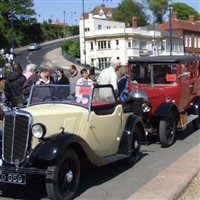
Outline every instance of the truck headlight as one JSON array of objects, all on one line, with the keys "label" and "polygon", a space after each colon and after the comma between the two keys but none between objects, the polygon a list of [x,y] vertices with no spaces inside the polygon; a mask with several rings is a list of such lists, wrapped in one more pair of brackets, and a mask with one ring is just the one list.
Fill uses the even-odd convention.
[{"label": "truck headlight", "polygon": [[145,112],[149,112],[151,109],[152,108],[150,103],[148,102],[144,102],[142,105],[142,111]]},{"label": "truck headlight", "polygon": [[32,132],[33,136],[39,139],[43,138],[46,133],[46,129],[45,125],[44,125],[40,123],[36,123],[38,124],[34,124],[32,127]]}]

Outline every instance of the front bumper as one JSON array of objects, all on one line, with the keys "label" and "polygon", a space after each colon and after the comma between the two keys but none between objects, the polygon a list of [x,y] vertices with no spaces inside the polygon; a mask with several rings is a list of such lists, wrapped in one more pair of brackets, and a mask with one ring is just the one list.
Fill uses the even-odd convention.
[{"label": "front bumper", "polygon": [[33,168],[29,167],[31,168],[20,167],[6,166],[0,166],[0,174],[2,171],[6,171],[8,173],[19,173],[28,174],[43,175],[48,175],[46,174],[50,175],[54,173],[54,170],[49,170],[43,169]]}]

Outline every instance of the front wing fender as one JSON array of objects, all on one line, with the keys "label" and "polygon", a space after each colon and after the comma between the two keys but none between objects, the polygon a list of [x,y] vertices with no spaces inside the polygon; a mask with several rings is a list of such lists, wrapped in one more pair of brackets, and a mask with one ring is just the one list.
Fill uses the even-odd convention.
[{"label": "front wing fender", "polygon": [[108,161],[104,159],[104,158],[97,155],[90,147],[84,139],[77,135],[69,133],[59,133],[61,134],[56,134],[50,138],[46,139],[36,146],[29,158],[29,162],[33,165],[38,162],[41,161],[46,161],[48,162],[53,161],[59,159],[59,157],[63,155],[69,146],[74,148],[77,152],[79,156],[85,154],[89,160],[89,161],[95,165],[99,166],[103,165],[108,164]]}]

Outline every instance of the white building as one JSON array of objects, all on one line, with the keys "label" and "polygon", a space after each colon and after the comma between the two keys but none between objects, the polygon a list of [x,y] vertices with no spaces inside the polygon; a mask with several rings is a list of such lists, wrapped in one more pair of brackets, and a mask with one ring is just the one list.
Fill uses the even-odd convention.
[{"label": "white building", "polygon": [[[137,27],[137,18],[133,16],[132,23],[132,27],[126,27],[124,22],[119,22],[107,19],[101,12],[98,17],[89,12],[88,18],[82,19],[81,18],[79,26],[80,38],[80,53],[81,63],[90,65],[93,64],[95,68],[103,69],[109,65],[112,57],[118,58],[125,65],[129,59],[138,56],[168,55],[170,54],[170,40],[169,33],[164,31],[151,29],[143,27]],[[183,42],[181,38],[175,37],[174,38],[174,34],[172,39],[173,49],[173,55],[179,55],[184,54]]]}]

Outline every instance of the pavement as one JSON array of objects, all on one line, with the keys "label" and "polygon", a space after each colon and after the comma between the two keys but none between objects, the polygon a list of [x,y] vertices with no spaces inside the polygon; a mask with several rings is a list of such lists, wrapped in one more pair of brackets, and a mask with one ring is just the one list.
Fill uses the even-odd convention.
[{"label": "pavement", "polygon": [[[66,60],[62,54],[62,52],[61,48],[56,48],[58,49],[55,49],[51,51],[46,54],[45,54],[44,58],[45,57],[44,59],[50,60],[53,63],[57,66],[58,66],[64,69],[68,70],[70,65],[75,64],[71,62],[67,60]],[[76,66],[78,70],[81,70],[83,67],[76,64],[75,66]]]},{"label": "pavement", "polygon": [[[198,144],[169,166],[137,191],[130,196],[127,200],[174,200],[178,198],[185,190],[196,176],[200,170],[200,144]],[[59,66],[65,69],[69,69],[69,67],[72,63],[66,60],[63,56],[60,48],[59,48],[49,52],[45,55],[45,59],[51,60],[54,64]],[[76,65],[79,70],[83,67]]]}]

